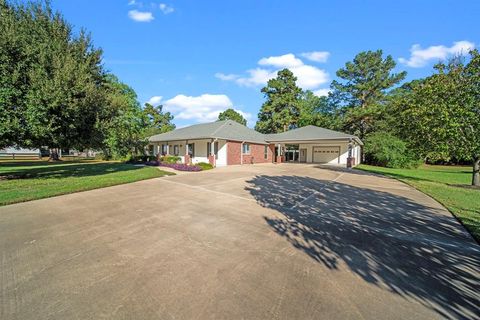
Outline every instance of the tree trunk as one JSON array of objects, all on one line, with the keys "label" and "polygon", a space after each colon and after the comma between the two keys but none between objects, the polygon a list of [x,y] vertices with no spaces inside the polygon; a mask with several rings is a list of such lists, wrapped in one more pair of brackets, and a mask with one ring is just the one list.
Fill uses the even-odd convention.
[{"label": "tree trunk", "polygon": [[473,163],[473,167],[472,184],[474,186],[480,186],[480,156],[478,156],[474,159]]},{"label": "tree trunk", "polygon": [[53,148],[49,150],[51,151],[50,152],[49,161],[60,161],[58,150],[58,148]]},{"label": "tree trunk", "polygon": [[[364,141],[366,130],[366,123],[365,119],[362,118],[360,121],[359,136],[360,140]],[[363,150],[363,148],[361,148],[360,155],[362,163],[365,163],[366,159],[365,158],[365,154]],[[363,109],[363,106],[362,107]]]}]

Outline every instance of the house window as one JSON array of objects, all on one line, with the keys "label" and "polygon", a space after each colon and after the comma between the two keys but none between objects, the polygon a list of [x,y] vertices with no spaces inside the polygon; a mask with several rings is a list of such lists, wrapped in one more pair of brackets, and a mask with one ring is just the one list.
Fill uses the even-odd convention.
[{"label": "house window", "polygon": [[[214,142],[213,148],[214,146],[213,156],[214,154],[215,156],[215,158],[218,159],[218,142]],[[211,149],[212,145],[210,142],[207,142],[207,156],[208,156],[212,155]]]},{"label": "house window", "polygon": [[186,145],[187,149],[188,155],[190,155],[190,157],[195,157],[195,144],[193,143]]},{"label": "house window", "polygon": [[268,147],[266,144],[264,147],[264,159],[268,159]]},{"label": "house window", "polygon": [[162,155],[166,155],[167,153],[167,151],[168,145],[164,144],[166,145],[162,144],[162,153],[161,151]]},{"label": "house window", "polygon": [[244,143],[242,146],[242,153],[245,154],[250,154],[250,145],[248,143]]},{"label": "house window", "polygon": [[179,155],[179,146],[178,145],[174,145],[173,151],[174,149],[174,155],[177,156]]}]

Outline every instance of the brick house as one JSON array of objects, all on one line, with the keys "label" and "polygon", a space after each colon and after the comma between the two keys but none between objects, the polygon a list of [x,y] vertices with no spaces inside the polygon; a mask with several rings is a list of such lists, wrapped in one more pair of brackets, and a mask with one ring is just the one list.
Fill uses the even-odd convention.
[{"label": "brick house", "polygon": [[349,161],[354,165],[359,163],[360,157],[360,149],[363,143],[355,136],[314,126],[307,126],[276,134],[262,134],[256,131],[231,120],[227,120],[189,126],[153,136],[149,138],[150,149],[153,155],[172,155],[179,156],[184,163],[191,163],[208,162],[215,166],[281,162],[325,163],[331,164],[344,165]]}]

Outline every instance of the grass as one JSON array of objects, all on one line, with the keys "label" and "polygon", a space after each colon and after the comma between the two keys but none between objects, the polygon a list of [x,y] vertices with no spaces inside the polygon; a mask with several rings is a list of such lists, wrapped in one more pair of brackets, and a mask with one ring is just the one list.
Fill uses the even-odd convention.
[{"label": "grass", "polygon": [[201,162],[196,164],[198,166],[203,170],[201,171],[209,170],[213,169],[213,165],[212,165],[209,163]]},{"label": "grass", "polygon": [[65,161],[53,163],[38,161],[0,161],[0,205],[4,205],[44,198],[81,191],[128,183],[162,176],[170,174],[155,167],[140,167],[125,163],[98,161],[93,160],[87,161]]},{"label": "grass", "polygon": [[461,166],[439,166],[425,165],[415,169],[396,169],[365,165],[360,165],[356,168],[362,170],[382,174],[398,179],[414,187],[435,199],[447,208],[462,223],[478,242],[480,242],[480,189],[467,188],[471,183],[472,170],[471,167]]}]

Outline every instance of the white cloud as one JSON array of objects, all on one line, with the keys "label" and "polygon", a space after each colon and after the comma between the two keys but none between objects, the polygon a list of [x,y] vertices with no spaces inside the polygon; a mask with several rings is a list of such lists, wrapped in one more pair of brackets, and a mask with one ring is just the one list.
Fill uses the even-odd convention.
[{"label": "white cloud", "polygon": [[303,65],[303,63],[300,59],[296,58],[294,54],[289,53],[284,55],[278,56],[272,56],[267,58],[263,58],[258,61],[259,66],[260,65],[267,66],[271,66],[281,68],[291,68],[298,67]]},{"label": "white cloud", "polygon": [[135,5],[136,3],[136,1],[134,0],[130,0],[128,3],[129,6]]},{"label": "white cloud", "polygon": [[475,47],[474,43],[467,41],[459,41],[453,43],[452,47],[447,47],[443,45],[431,46],[423,50],[419,44],[413,45],[410,50],[411,54],[410,59],[399,58],[399,62],[411,67],[416,68],[425,66],[429,61],[434,60],[445,60],[447,57],[458,54],[465,54]]},{"label": "white cloud", "polygon": [[228,108],[232,108],[233,104],[228,96],[221,94],[203,94],[199,96],[188,96],[180,94],[164,102],[165,110],[171,112],[176,119],[187,120],[192,120],[196,122],[209,122],[214,121],[218,118],[218,114]]},{"label": "white cloud", "polygon": [[272,71],[260,68],[255,68],[257,69],[252,69],[247,71],[247,73],[251,76],[247,77],[239,77],[236,81],[239,85],[250,86],[265,85],[268,81],[276,76],[277,71]]},{"label": "white cloud", "polygon": [[314,91],[313,90],[313,94],[319,97],[324,96],[328,96],[328,94],[330,91],[330,89],[326,88],[320,88],[322,89],[318,89]]},{"label": "white cloud", "polygon": [[301,88],[306,89],[314,89],[323,84],[328,83],[329,79],[328,73],[321,69],[308,65],[304,65],[299,67],[290,69],[297,78],[297,83]]},{"label": "white cloud", "polygon": [[226,81],[234,80],[238,78],[239,76],[234,74],[230,74],[216,73],[215,76],[217,78]]},{"label": "white cloud", "polygon": [[148,103],[154,106],[156,106],[160,105],[161,101],[163,97],[161,96],[153,96],[145,103]]},{"label": "white cloud", "polygon": [[276,77],[279,70],[286,68],[292,71],[297,78],[297,84],[304,89],[316,89],[321,85],[327,83],[329,80],[329,76],[327,72],[314,66],[304,64],[302,60],[297,57],[293,54],[289,53],[281,56],[273,56],[261,59],[257,62],[261,66],[254,69],[247,70],[247,76],[241,76],[230,74],[217,73],[215,76],[220,79],[226,81],[234,81],[238,84],[244,86],[255,86],[264,85],[271,79]]},{"label": "white cloud", "polygon": [[247,112],[242,112],[244,111],[237,109],[233,109],[237,112],[243,116],[247,121],[247,123],[251,121],[252,119],[252,114]]},{"label": "white cloud", "polygon": [[317,62],[321,62],[323,63],[327,61],[330,55],[330,53],[326,51],[312,51],[314,52],[310,52],[302,53],[301,56],[309,60]]},{"label": "white cloud", "polygon": [[[191,123],[199,123],[212,122],[217,120],[219,114],[229,108],[232,108],[243,116],[250,125],[253,118],[252,114],[233,107],[233,103],[227,95],[221,94],[204,94],[197,96],[189,96],[180,94],[163,102],[163,96],[153,96],[146,102],[155,106],[157,106],[162,102],[165,111],[170,112],[174,115],[174,120],[186,120]],[[177,126],[179,129],[181,126]]]},{"label": "white cloud", "polygon": [[135,21],[140,22],[149,22],[155,19],[152,13],[147,11],[130,10],[128,13],[129,18],[130,18]]},{"label": "white cloud", "polygon": [[168,5],[164,3],[160,3],[159,6],[160,10],[165,14],[169,14],[174,12],[174,8],[172,6],[168,6]]}]

